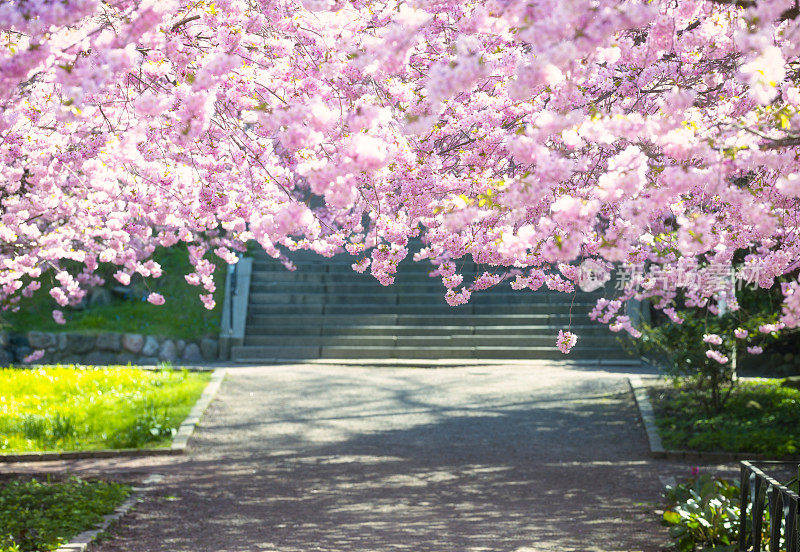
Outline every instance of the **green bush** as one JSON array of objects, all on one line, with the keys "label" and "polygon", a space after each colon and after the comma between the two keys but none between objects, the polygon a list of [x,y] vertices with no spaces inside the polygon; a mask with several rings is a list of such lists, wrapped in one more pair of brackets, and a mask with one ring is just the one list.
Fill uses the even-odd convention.
[{"label": "green bush", "polygon": [[37,552],[54,550],[79,533],[99,525],[103,518],[123,502],[130,492],[130,486],[118,483],[98,481],[88,481],[73,477],[63,482],[13,479],[0,484],[0,552]]},{"label": "green bush", "polygon": [[[759,329],[762,325],[776,323],[781,294],[778,283],[772,289],[766,290],[743,289],[737,294],[740,309],[718,316],[697,309],[677,311],[683,323],[674,323],[658,312],[652,324],[640,323],[641,339],[625,339],[626,344],[634,355],[647,357],[668,376],[678,379],[687,390],[696,392],[697,396],[709,413],[718,413],[724,408],[737,382],[737,365],[740,358],[753,357],[746,352],[746,347],[759,346],[767,350],[779,343],[791,339],[790,332],[763,334]],[[728,363],[719,363],[706,355],[710,348],[728,357]],[[722,343],[711,345],[703,341],[705,334],[715,334],[722,339]],[[738,329],[746,330],[746,338],[737,338],[733,332]]]},{"label": "green bush", "polygon": [[[665,487],[664,496],[667,506],[662,516],[662,523],[670,528],[669,533],[675,542],[675,548],[680,552],[692,552],[698,550],[704,552],[732,552],[737,550],[739,536],[741,503],[739,482],[705,475],[698,476],[698,468],[692,468],[693,476],[682,483]],[[769,508],[764,508],[761,520],[761,543],[769,542],[771,527]],[[753,526],[751,512],[745,523],[746,538],[745,549],[752,547],[751,535]],[[800,482],[797,477],[784,484],[796,493]],[[784,535],[780,535],[779,550],[786,550]],[[782,522],[779,516],[778,523]]]},{"label": "green bush", "polygon": [[758,382],[742,382],[732,393],[725,409],[720,412],[709,412],[702,402],[710,400],[707,394],[700,394],[680,388],[653,389],[650,394],[660,435],[665,448],[704,451],[717,451],[758,453],[778,457],[797,454],[800,450],[800,390],[781,385],[784,380],[765,380]]},{"label": "green bush", "polygon": [[[642,334],[638,346],[640,354],[661,360],[658,364],[668,376],[684,378],[684,385],[701,393],[708,392],[711,400],[706,403],[709,408],[718,411],[723,407],[735,383],[735,376],[732,363],[721,364],[707,357],[706,352],[709,348],[703,341],[703,335],[709,333],[721,334],[720,321],[701,318],[692,312],[681,312],[684,322],[680,324],[668,322],[655,326],[643,324],[641,328]],[[717,349],[730,352],[733,345],[729,337]]]},{"label": "green bush", "polygon": [[667,508],[663,515],[663,523],[670,527],[669,533],[680,552],[691,552],[695,550],[734,551],[738,535],[739,511],[739,485],[735,482],[712,477],[706,474],[698,477],[694,477],[681,484],[666,487],[665,494]]}]

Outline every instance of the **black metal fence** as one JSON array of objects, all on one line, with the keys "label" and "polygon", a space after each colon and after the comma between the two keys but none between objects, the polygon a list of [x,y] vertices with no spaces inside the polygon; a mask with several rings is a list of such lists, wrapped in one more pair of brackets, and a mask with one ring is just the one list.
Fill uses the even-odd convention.
[{"label": "black metal fence", "polygon": [[[757,462],[741,461],[741,506],[738,550],[742,552],[761,552],[765,550],[772,552],[798,552],[798,512],[798,494],[792,487],[797,489],[798,481],[797,473],[798,463],[771,461]],[[764,472],[761,467],[784,471],[790,468],[794,470],[794,476],[785,484]]]}]

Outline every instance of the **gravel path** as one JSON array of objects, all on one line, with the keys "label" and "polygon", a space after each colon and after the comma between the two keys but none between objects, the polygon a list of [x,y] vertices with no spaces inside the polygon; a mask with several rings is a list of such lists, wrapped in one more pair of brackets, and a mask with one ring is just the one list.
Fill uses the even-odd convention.
[{"label": "gravel path", "polygon": [[674,475],[687,467],[648,460],[645,438],[623,374],[549,364],[534,366],[477,366],[430,370],[297,365],[232,369],[191,443],[189,457],[91,462],[53,463],[52,468],[88,473],[121,471],[156,472],[166,475],[158,491],[121,522],[111,538],[94,549],[101,552],[209,551],[344,552],[407,551],[411,552],[658,551],[666,545],[666,533],[654,516],[661,488],[659,476]]}]

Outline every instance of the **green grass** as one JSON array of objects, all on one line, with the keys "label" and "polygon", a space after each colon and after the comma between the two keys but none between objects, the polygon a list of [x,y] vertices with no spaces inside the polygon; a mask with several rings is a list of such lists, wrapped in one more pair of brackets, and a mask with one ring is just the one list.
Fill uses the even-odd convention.
[{"label": "green grass", "polygon": [[210,374],[172,370],[150,371],[132,368],[116,367],[100,368],[69,366],[58,366],[36,369],[0,369],[0,453],[9,453],[51,450],[57,451],[155,447],[167,446],[181,422],[188,414],[210,379]]},{"label": "green grass", "polygon": [[781,386],[782,380],[764,380],[757,382],[740,382],[722,412],[718,414],[708,413],[697,396],[678,388],[650,390],[657,423],[664,447],[668,449],[757,453],[778,457],[798,454],[800,450],[800,390]]},{"label": "green grass", "polygon": [[60,482],[12,479],[0,482],[0,552],[37,552],[54,550],[81,532],[96,527],[103,520],[103,516],[110,513],[126,499],[130,492],[130,487],[124,484],[98,481],[86,481],[74,477]]},{"label": "green grass", "polygon": [[[216,261],[215,282],[217,287],[214,296],[216,307],[209,311],[200,301],[199,294],[206,293],[202,287],[190,286],[185,280],[184,275],[194,270],[188,261],[188,253],[185,247],[176,246],[157,253],[154,258],[162,267],[163,273],[161,277],[144,279],[139,276],[132,278],[131,288],[137,291],[135,298],[127,299],[116,297],[110,305],[99,305],[81,310],[58,306],[49,294],[52,284],[43,276],[42,287],[29,298],[23,298],[18,313],[3,312],[0,326],[4,325],[12,332],[24,333],[30,331],[63,332],[126,332],[186,339],[199,339],[203,336],[218,336],[227,264],[212,255],[208,259]],[[107,288],[120,284],[111,276],[118,268],[104,265],[100,272],[105,277]],[[166,298],[165,304],[160,306],[153,305],[142,299],[151,291],[158,292]],[[52,309],[61,309],[64,313],[68,324],[59,326],[52,318]]]}]

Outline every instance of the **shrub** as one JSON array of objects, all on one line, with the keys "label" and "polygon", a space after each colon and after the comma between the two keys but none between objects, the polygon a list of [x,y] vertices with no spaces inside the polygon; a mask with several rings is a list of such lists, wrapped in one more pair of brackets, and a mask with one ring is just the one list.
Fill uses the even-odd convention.
[{"label": "shrub", "polygon": [[756,382],[741,382],[732,393],[723,412],[709,413],[697,399],[708,398],[708,394],[700,395],[680,389],[654,388],[650,394],[660,435],[666,448],[702,451],[720,451],[758,453],[778,457],[797,454],[800,449],[800,390],[785,386],[783,380],[765,380]]},{"label": "shrub", "polygon": [[84,480],[73,477],[63,482],[11,480],[0,485],[0,552],[37,552],[53,550],[77,534],[96,526],[102,521],[104,515],[111,513],[130,494],[130,487],[120,483]]},{"label": "shrub", "polygon": [[[627,344],[634,354],[650,358],[666,375],[678,379],[687,390],[694,391],[697,399],[709,413],[718,413],[724,408],[737,381],[737,359],[749,355],[746,348],[757,346],[767,349],[776,344],[781,337],[779,331],[764,333],[760,330],[764,325],[776,323],[777,317],[774,305],[779,304],[780,286],[777,284],[768,290],[742,289],[738,295],[739,309],[720,316],[713,315],[696,310],[686,310],[677,312],[683,323],[672,322],[663,315],[658,316],[652,324],[640,324],[641,338],[634,340],[627,340]],[[703,340],[707,337],[719,341],[710,343]],[[790,333],[785,331],[783,338],[790,338]]]},{"label": "shrub", "polygon": [[665,487],[665,494],[667,508],[663,515],[664,524],[670,526],[669,534],[676,542],[676,546],[680,552],[690,552],[697,550],[734,551],[738,535],[739,511],[739,488],[738,483],[714,477],[707,475],[695,476],[683,483]]}]

